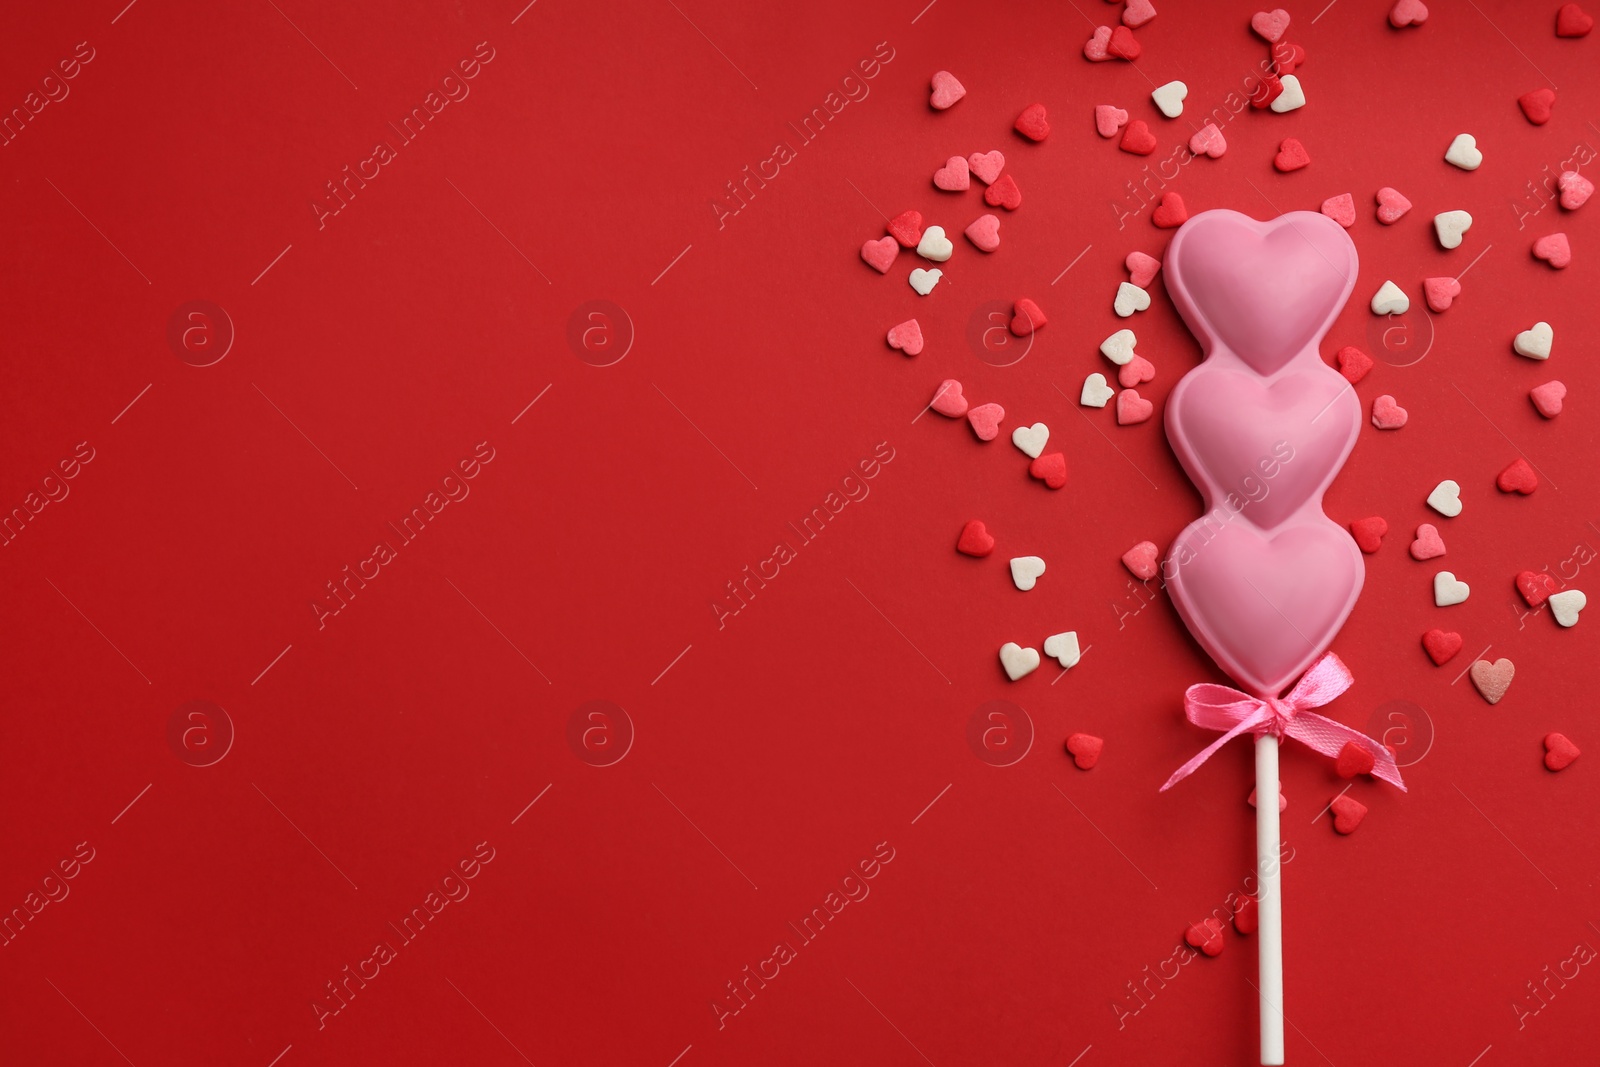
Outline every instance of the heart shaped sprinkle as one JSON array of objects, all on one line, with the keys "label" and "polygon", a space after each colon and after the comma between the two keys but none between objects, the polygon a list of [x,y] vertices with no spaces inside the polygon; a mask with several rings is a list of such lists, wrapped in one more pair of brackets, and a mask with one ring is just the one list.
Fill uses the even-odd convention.
[{"label": "heart shaped sprinkle", "polygon": [[923,217],[919,211],[907,210],[888,222],[887,227],[888,233],[895,238],[898,244],[904,248],[916,248],[921,238],[923,230]]},{"label": "heart shaped sprinkle", "polygon": [[997,149],[986,153],[973,153],[966,158],[971,174],[986,184],[991,184],[1000,176],[1006,162],[1003,153]]},{"label": "heart shaped sprinkle", "polygon": [[1146,310],[1150,305],[1150,297],[1147,291],[1129,282],[1120,282],[1112,307],[1119,317],[1127,318],[1140,311]]},{"label": "heart shaped sprinkle", "polygon": [[1380,430],[1396,430],[1403,427],[1408,419],[1408,413],[1405,408],[1400,407],[1391,395],[1383,394],[1374,399],[1372,406],[1371,421],[1373,426]]},{"label": "heart shaped sprinkle", "polygon": [[995,546],[995,539],[989,534],[983,521],[974,519],[965,524],[958,539],[957,546],[958,552],[976,558],[984,558],[991,554]]},{"label": "heart shaped sprinkle", "polygon": [[1019,207],[1022,201],[1020,190],[1012,175],[1008,173],[1002,175],[985,189],[984,202],[991,207],[1002,207],[1011,212]]},{"label": "heart shaped sprinkle", "polygon": [[1167,118],[1177,118],[1182,114],[1184,102],[1189,91],[1185,83],[1178,79],[1160,86],[1152,91],[1151,96],[1158,109]]},{"label": "heart shaped sprinkle", "polygon": [[1119,393],[1116,402],[1116,416],[1119,425],[1130,425],[1142,423],[1150,417],[1153,411],[1153,402],[1141,397],[1136,389],[1128,388]]},{"label": "heart shaped sprinkle", "polygon": [[1125,259],[1125,267],[1129,271],[1131,284],[1147,290],[1162,265],[1160,260],[1140,251],[1132,251]]},{"label": "heart shaped sprinkle", "polygon": [[1134,357],[1137,340],[1132,329],[1120,329],[1109,336],[1100,344],[1100,352],[1116,365],[1125,365]]},{"label": "heart shaped sprinkle", "polygon": [[1566,38],[1580,38],[1588,35],[1594,24],[1594,18],[1584,12],[1577,3],[1566,3],[1557,11],[1556,36]]},{"label": "heart shaped sprinkle", "polygon": [[1014,129],[1025,137],[1035,142],[1042,142],[1049,134],[1050,130],[1044,105],[1040,103],[1033,103],[1023,110],[1014,122]]},{"label": "heart shaped sprinkle", "polygon": [[1131,28],[1139,28],[1151,21],[1156,17],[1157,12],[1151,0],[1127,0],[1122,15],[1123,24]]},{"label": "heart shaped sprinkle", "polygon": [[891,348],[903,351],[908,356],[916,356],[923,350],[924,341],[920,326],[915,318],[892,327],[887,334],[887,343]]},{"label": "heart shaped sprinkle", "polygon": [[1552,108],[1556,98],[1554,91],[1547,87],[1542,87],[1529,92],[1518,98],[1518,105],[1530,123],[1542,126],[1548,122],[1552,114]]},{"label": "heart shaped sprinkle", "polygon": [[1215,918],[1208,918],[1202,922],[1194,924],[1187,928],[1184,935],[1185,941],[1193,948],[1211,958],[1220,954],[1224,948],[1223,923]]},{"label": "heart shaped sprinkle", "polygon": [[1270,49],[1271,57],[1271,65],[1270,72],[1280,77],[1294,73],[1301,66],[1305,64],[1307,55],[1306,49],[1299,44],[1287,41],[1280,41],[1273,44]]},{"label": "heart shaped sprinkle", "polygon": [[1444,556],[1447,552],[1446,547],[1436,527],[1428,523],[1417,526],[1415,538],[1408,549],[1413,559],[1423,561]]},{"label": "heart shaped sprinkle", "polygon": [[976,247],[985,252],[992,252],[999,247],[1000,242],[998,217],[992,214],[984,214],[970,224],[964,231],[965,235]]},{"label": "heart shaped sprinkle", "polygon": [[1558,180],[1558,188],[1560,192],[1560,204],[1564,209],[1575,210],[1582,206],[1594,192],[1594,184],[1575,170],[1563,171]]},{"label": "heart shaped sprinkle", "polygon": [[1048,320],[1040,307],[1028,297],[1015,301],[1013,316],[1009,324],[1010,333],[1019,337],[1025,337],[1047,325]]},{"label": "heart shaped sprinkle", "polygon": [[1551,419],[1560,414],[1567,391],[1565,385],[1557,379],[1534,387],[1530,392],[1530,398],[1535,407],[1544,418]]},{"label": "heart shaped sprinkle", "polygon": [[1334,829],[1341,835],[1349,835],[1359,827],[1367,814],[1369,808],[1347,795],[1339,795],[1329,805],[1334,817],[1333,822]]},{"label": "heart shaped sprinkle", "polygon": [[1425,4],[1420,0],[1398,0],[1391,9],[1389,15],[1389,23],[1395,28],[1399,29],[1411,26],[1421,26],[1426,20],[1429,13]]},{"label": "heart shaped sprinkle", "polygon": [[1473,219],[1469,213],[1463,210],[1451,210],[1434,215],[1434,224],[1438,242],[1442,248],[1449,250],[1460,246],[1463,236],[1472,225]]},{"label": "heart shaped sprinkle", "polygon": [[1382,224],[1391,225],[1412,209],[1412,203],[1402,194],[1390,187],[1384,187],[1379,189],[1376,195],[1376,216]]},{"label": "heart shaped sprinkle", "polygon": [[1512,682],[1515,674],[1514,665],[1510,659],[1502,658],[1492,663],[1482,658],[1472,664],[1469,675],[1475,687],[1488,704],[1495,705],[1502,699]]},{"label": "heart shaped sprinkle", "polygon": [[1243,82],[1252,108],[1258,110],[1269,108],[1283,92],[1283,86],[1279,74],[1273,69],[1261,74],[1259,78],[1254,75],[1247,76]]},{"label": "heart shaped sprinkle", "polygon": [[[1280,790],[1279,797],[1279,810],[1280,814],[1287,809],[1288,803],[1286,796]],[[1247,800],[1248,805],[1253,808],[1257,806],[1257,797],[1256,790],[1253,788]]]},{"label": "heart shaped sprinkle", "polygon": [[886,273],[899,253],[899,245],[891,235],[882,238],[865,242],[861,248],[861,259],[881,273]]},{"label": "heart shaped sprinkle", "polygon": [[1275,10],[1257,12],[1250,20],[1251,28],[1262,38],[1269,43],[1276,43],[1285,33],[1290,22],[1290,14],[1285,10],[1280,8]]},{"label": "heart shaped sprinkle", "polygon": [[1013,557],[1009,562],[1012,579],[1017,589],[1021,591],[1028,591],[1034,588],[1038,579],[1046,570],[1045,560],[1037,556]]},{"label": "heart shaped sprinkle", "polygon": [[1083,53],[1086,58],[1093,62],[1104,62],[1110,59],[1108,48],[1112,32],[1109,26],[1101,26],[1096,28],[1093,34],[1084,46]]},{"label": "heart shaped sprinkle", "polygon": [[1114,28],[1107,44],[1106,48],[1109,55],[1130,62],[1136,61],[1142,53],[1142,48],[1130,29],[1125,26],[1120,25]]},{"label": "heart shaped sprinkle", "polygon": [[942,277],[942,270],[936,268],[929,270],[918,268],[911,270],[908,280],[912,288],[921,296],[925,296],[930,293]]},{"label": "heart shaped sprinkle", "polygon": [[1381,546],[1382,538],[1388,533],[1388,523],[1382,516],[1373,516],[1352,521],[1349,526],[1354,540],[1364,554],[1375,554]]},{"label": "heart shaped sprinkle", "polygon": [[1120,149],[1131,154],[1150,155],[1157,146],[1157,139],[1143,120],[1133,120],[1126,125],[1119,145]]},{"label": "heart shaped sprinkle", "polygon": [[971,407],[967,413],[968,421],[978,438],[984,441],[991,441],[998,436],[1000,424],[1005,414],[1004,408],[996,403],[987,403]]},{"label": "heart shaped sprinkle", "polygon": [[1528,330],[1520,332],[1513,341],[1513,349],[1518,354],[1531,359],[1546,360],[1550,357],[1553,345],[1553,328],[1546,322],[1540,321]]},{"label": "heart shaped sprinkle", "polygon": [[1451,571],[1439,571],[1434,577],[1433,583],[1435,604],[1439,607],[1452,606],[1464,603],[1470,595],[1470,586],[1466,583],[1458,580]]},{"label": "heart shaped sprinkle", "polygon": [[1213,123],[1208,123],[1192,135],[1189,142],[1190,151],[1198,155],[1204,155],[1213,159],[1219,158],[1226,152],[1227,144],[1219,128]]},{"label": "heart shaped sprinkle", "polygon": [[1356,384],[1368,374],[1374,365],[1373,358],[1361,350],[1352,346],[1345,346],[1338,351],[1336,357],[1341,375],[1352,384]]},{"label": "heart shaped sprinkle", "polygon": [[1049,427],[1040,421],[1030,426],[1017,427],[1013,430],[1011,439],[1014,445],[1031,458],[1036,459],[1041,455],[1049,439]]},{"label": "heart shaped sprinkle", "polygon": [[1355,223],[1355,208],[1352,194],[1347,193],[1326,199],[1320,207],[1321,213],[1337,222],[1346,229],[1350,229]]},{"label": "heart shaped sprinkle", "polygon": [[1259,910],[1256,898],[1251,895],[1245,895],[1239,899],[1233,913],[1232,919],[1235,930],[1242,936],[1246,936],[1256,933],[1259,927]]},{"label": "heart shaped sprinkle", "polygon": [[958,79],[950,72],[941,70],[935,73],[931,79],[930,105],[937,110],[946,110],[966,95],[966,89]]},{"label": "heart shaped sprinkle", "polygon": [[1273,161],[1275,169],[1283,173],[1293,172],[1308,166],[1310,162],[1309,154],[1302,143],[1296,138],[1290,137],[1282,140]]},{"label": "heart shaped sprinkle", "polygon": [[1097,105],[1094,110],[1095,121],[1097,132],[1104,138],[1110,138],[1116,136],[1118,131],[1127,123],[1129,117],[1127,111],[1108,105]]},{"label": "heart shaped sprinkle", "polygon": [[1422,636],[1422,644],[1428,656],[1436,666],[1441,666],[1455,657],[1463,647],[1463,637],[1458,633],[1450,632],[1435,628],[1428,631]]},{"label": "heart shaped sprinkle", "polygon": [[1569,241],[1565,233],[1553,233],[1537,239],[1532,246],[1532,254],[1535,258],[1545,261],[1554,269],[1564,269],[1571,261],[1572,254]]},{"label": "heart shaped sprinkle", "polygon": [[1281,76],[1282,92],[1270,103],[1270,110],[1276,113],[1286,113],[1297,109],[1306,105],[1306,98],[1300,82],[1296,75],[1285,74]]},{"label": "heart shaped sprinkle", "polygon": [[1386,280],[1373,297],[1370,305],[1373,313],[1379,315],[1405,314],[1410,308],[1409,297],[1391,280]]},{"label": "heart shaped sprinkle", "polygon": [[1481,165],[1483,157],[1473,134],[1463,133],[1457,135],[1448,147],[1444,157],[1447,162],[1461,169],[1469,171],[1475,170]]},{"label": "heart shaped sprinkle", "polygon": [[1423,285],[1426,301],[1431,310],[1437,313],[1442,313],[1451,307],[1455,298],[1462,291],[1458,279],[1451,277],[1424,278]]},{"label": "heart shaped sprinkle", "polygon": [[941,190],[958,192],[967,190],[970,186],[970,165],[964,157],[952,156],[947,161],[945,165],[934,173],[933,180],[934,185]]},{"label": "heart shaped sprinkle", "polygon": [[951,418],[959,418],[967,414],[968,402],[963,393],[963,388],[959,380],[947,379],[941,383],[929,405],[932,410]]},{"label": "heart shaped sprinkle", "polygon": [[1545,750],[1544,763],[1549,770],[1559,772],[1576,760],[1581,753],[1577,746],[1561,733],[1553,732],[1546,735],[1543,742]]},{"label": "heart shaped sprinkle", "polygon": [[1142,357],[1135,354],[1128,363],[1120,367],[1118,373],[1118,380],[1120,385],[1125,388],[1132,388],[1146,382],[1152,381],[1155,376],[1155,369],[1153,364]]},{"label": "heart shaped sprinkle", "polygon": [[1336,759],[1335,771],[1341,778],[1351,779],[1364,774],[1370,774],[1376,766],[1376,760],[1371,750],[1363,744],[1349,740],[1341,749]]},{"label": "heart shaped sprinkle", "polygon": [[1425,503],[1443,516],[1451,518],[1459,516],[1462,510],[1459,484],[1450,478],[1440,482],[1428,496]]},{"label": "heart shaped sprinkle", "polygon": [[1555,621],[1564,628],[1569,628],[1577,624],[1581,612],[1586,606],[1586,596],[1581,590],[1569,589],[1551,594],[1547,600]]},{"label": "heart shaped sprinkle", "polygon": [[1075,733],[1068,737],[1065,744],[1066,749],[1073,757],[1074,762],[1079,769],[1089,770],[1095,767],[1098,762],[1104,745],[1103,739],[1085,733]]},{"label": "heart shaped sprinkle", "polygon": [[1044,655],[1054,657],[1064,669],[1071,669],[1080,661],[1081,655],[1078,637],[1075,631],[1068,631],[1048,636],[1043,644]]},{"label": "heart shaped sprinkle", "polygon": [[1183,199],[1178,193],[1169,190],[1163,193],[1161,200],[1152,213],[1152,223],[1159,228],[1176,228],[1188,220],[1189,214]]},{"label": "heart shaped sprinkle", "polygon": [[1042,455],[1034,459],[1029,466],[1029,475],[1043,482],[1052,490],[1059,490],[1066,484],[1068,473],[1064,454],[1057,452]]},{"label": "heart shaped sprinkle", "polygon": [[1530,608],[1536,610],[1544,605],[1552,594],[1558,591],[1557,584],[1552,576],[1544,572],[1525,571],[1519,572],[1515,581],[1519,592]]},{"label": "heart shaped sprinkle", "polygon": [[1138,543],[1124,553],[1121,560],[1130,573],[1144,582],[1155,578],[1158,568],[1158,547],[1152,542],[1147,540]]},{"label": "heart shaped sprinkle", "polygon": [[1085,380],[1080,395],[1080,405],[1098,408],[1104,408],[1111,397],[1115,395],[1115,391],[1108,386],[1105,376],[1097,371],[1088,375]]},{"label": "heart shaped sprinkle", "polygon": [[999,657],[1004,670],[1010,680],[1014,682],[1030,674],[1040,666],[1041,658],[1037,649],[1020,647],[1014,642],[1006,642],[999,651]]},{"label": "heart shaped sprinkle", "polygon": [[1496,480],[1497,487],[1503,492],[1513,492],[1523,495],[1529,495],[1538,488],[1539,479],[1533,468],[1526,459],[1519,457],[1500,472]]},{"label": "heart shaped sprinkle", "polygon": [[943,227],[935,225],[926,227],[916,248],[917,255],[934,262],[946,262],[953,253],[953,243],[946,237]]}]

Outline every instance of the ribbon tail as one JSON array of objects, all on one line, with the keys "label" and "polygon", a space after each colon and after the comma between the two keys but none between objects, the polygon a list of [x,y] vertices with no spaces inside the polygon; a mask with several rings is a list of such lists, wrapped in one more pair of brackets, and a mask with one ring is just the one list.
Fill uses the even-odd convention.
[{"label": "ribbon tail", "polygon": [[1211,757],[1215,752],[1237,736],[1259,725],[1262,715],[1247,716],[1172,774],[1158,792],[1164,792],[1178,782],[1185,778]]},{"label": "ribbon tail", "polygon": [[1346,743],[1354,743],[1370,752],[1374,758],[1373,775],[1391,783],[1402,791],[1407,791],[1394,757],[1385,746],[1359,731],[1319,714],[1302,710],[1291,720],[1286,729],[1286,734],[1324,755],[1335,758]]}]

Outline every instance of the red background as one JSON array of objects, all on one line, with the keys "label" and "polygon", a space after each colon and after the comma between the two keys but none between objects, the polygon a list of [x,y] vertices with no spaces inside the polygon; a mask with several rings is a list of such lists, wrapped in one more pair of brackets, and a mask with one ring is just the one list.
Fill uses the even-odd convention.
[{"label": "red background", "polygon": [[[1169,153],[1265,56],[1243,3],[1162,4],[1137,65],[1085,63],[1080,47],[1108,5],[637,3],[113,3],[18,8],[0,33],[0,102],[8,112],[85,39],[95,56],[0,154],[6,349],[0,393],[0,502],[9,513],[85,440],[95,456],[3,549],[5,709],[0,721],[0,906],[9,915],[84,841],[95,856],[0,952],[0,1034],[13,1063],[407,1063],[862,1064],[1255,1062],[1255,943],[1235,937],[1139,1003],[1127,990],[1252,871],[1249,745],[1234,744],[1172,794],[1155,788],[1208,738],[1180,718],[1185,685],[1219,679],[1158,590],[1134,592],[1118,556],[1146,537],[1164,545],[1199,509],[1156,421],[1127,429],[1075,400],[1107,334],[1125,253],[1165,246],[1123,183]],[[1526,985],[1600,939],[1593,755],[1555,776],[1540,765],[1546,731],[1595,745],[1596,625],[1520,616],[1512,576],[1545,567],[1585,586],[1599,534],[1594,206],[1569,215],[1528,190],[1599,137],[1597,40],[1557,40],[1553,3],[1439,3],[1423,28],[1394,32],[1372,0],[1292,7],[1308,107],[1230,120],[1225,158],[1192,162],[1172,183],[1193,210],[1229,206],[1262,217],[1354,193],[1362,276],[1325,349],[1356,343],[1383,357],[1358,394],[1392,393],[1412,414],[1400,433],[1366,430],[1325,504],[1336,521],[1381,513],[1392,528],[1336,647],[1358,682],[1330,711],[1362,729],[1390,701],[1409,701],[1407,795],[1365,779],[1350,790],[1372,813],[1349,838],[1314,817],[1343,786],[1326,759],[1285,750],[1289,1062],[1574,1063],[1595,1056],[1600,979],[1583,969],[1532,1015]],[[469,88],[320,230],[311,201],[485,40],[494,51]],[[919,409],[950,376],[1021,422],[1047,421],[1073,472],[1063,492],[1032,482],[1016,449]],[[495,459],[323,629],[311,604],[485,440]],[[948,155],[1001,148],[1025,195],[989,258],[959,237],[981,195],[937,193],[928,176]],[[817,938],[721,1027],[710,1005],[884,841],[895,857]],[[482,841],[494,852],[469,889],[320,1028],[315,1003]],[[958,248],[930,298],[863,266],[856,249],[907,206],[948,227]],[[721,630],[711,604],[884,441],[894,459]],[[1028,295],[1052,320],[1018,363],[992,367],[966,339],[972,315]],[[1157,404],[1199,354],[1157,283],[1137,329]],[[192,299],[224,308],[237,337],[219,363],[192,367],[167,342],[168,319]],[[194,699],[223,707],[236,736],[219,763],[192,767],[167,737],[175,711]],[[1052,664],[1010,685],[994,650],[1071,628],[1091,650],[1067,678]],[[1442,611],[1405,544],[1432,517],[1472,598]],[[789,130],[882,43],[889,60],[812,144]],[[997,698],[1025,708],[991,744],[1033,742],[1021,761],[994,767],[967,740],[975,709]],[[720,227],[711,200],[782,138],[797,157]],[[1162,146],[1148,162],[1093,134],[1098,102],[1150,121]],[[619,363],[593,367],[568,340],[569,318],[592,299],[616,304],[590,344],[633,342]],[[614,765],[591,765],[628,727],[570,741],[574,712],[597,698],[624,708],[633,744]],[[1388,277],[1417,305],[1386,354],[1365,303]],[[1483,645],[1518,671],[1495,708],[1458,677]],[[1459,271],[1482,251],[1451,311],[1422,313],[1420,279]],[[1493,477],[1520,453],[1545,475],[1531,498],[1502,496]],[[1509,340],[1540,318],[1557,331],[1548,365],[1516,358]],[[1529,257],[1532,239],[1561,228],[1572,236],[1574,263],[1558,273]],[[1430,217],[1458,207],[1477,219],[1460,250],[1439,251]],[[952,552],[962,522],[987,520],[1000,546],[982,562]],[[1464,634],[1464,655],[1435,669],[1417,643],[1436,624]],[[929,341],[915,360],[885,348],[884,330],[915,314]],[[1059,749],[1074,730],[1107,739],[1099,767],[1079,772]],[[1051,568],[1027,597],[1010,586],[1004,559],[1032,552]],[[970,94],[948,113],[928,109],[928,77],[954,70]],[[1445,476],[1463,485],[1463,516],[1437,521],[1422,499]],[[1553,376],[1569,386],[1567,412],[1546,423],[1525,394]],[[1055,132],[1036,146],[1009,131],[1018,110],[1046,104]],[[1162,120],[1148,91],[1176,77],[1190,86],[1186,117]],[[1548,83],[1559,96],[1548,126],[1526,123],[1515,98]],[[1441,162],[1459,131],[1476,133],[1486,161],[1472,174]],[[1307,144],[1312,166],[1280,176],[1270,157],[1290,134]],[[1383,184],[1417,205],[1392,228],[1370,211]],[[218,744],[215,714],[191,744]]]}]

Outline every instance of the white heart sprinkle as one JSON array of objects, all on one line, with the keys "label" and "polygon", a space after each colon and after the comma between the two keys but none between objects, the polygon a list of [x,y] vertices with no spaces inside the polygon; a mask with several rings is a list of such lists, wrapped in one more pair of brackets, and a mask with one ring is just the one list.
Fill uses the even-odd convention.
[{"label": "white heart sprinkle", "polygon": [[910,271],[909,282],[911,286],[919,295],[926,296],[932,291],[942,277],[942,270],[936,268],[929,270],[917,268]]},{"label": "white heart sprinkle", "polygon": [[1012,437],[1013,444],[1031,458],[1038,458],[1046,445],[1049,437],[1049,430],[1046,424],[1039,422],[1030,426],[1018,427],[1013,430]]},{"label": "white heart sprinkle", "polygon": [[1014,583],[1019,590],[1026,591],[1033,589],[1039,576],[1045,572],[1046,565],[1042,558],[1035,556],[1014,557],[1010,561],[1010,569]]},{"label": "white heart sprinkle", "polygon": [[925,229],[916,249],[918,255],[935,262],[946,262],[953,254],[953,242],[946,237],[944,229],[940,226],[934,225]]},{"label": "white heart sprinkle", "polygon": [[1111,397],[1115,395],[1115,391],[1108,386],[1106,377],[1098,371],[1087,376],[1084,382],[1080,396],[1080,405],[1100,408],[1104,408]]},{"label": "white heart sprinkle", "polygon": [[1128,364],[1135,354],[1136,336],[1131,329],[1121,329],[1106,338],[1100,345],[1100,352],[1114,363],[1120,366]]},{"label": "white heart sprinkle", "polygon": [[1038,649],[1020,647],[1014,642],[1007,642],[1000,648],[999,657],[1009,679],[1014,682],[1031,673],[1039,667],[1041,659]]},{"label": "white heart sprinkle", "polygon": [[1433,221],[1440,246],[1446,250],[1457,248],[1462,242],[1462,237],[1473,224],[1473,217],[1465,210],[1453,210],[1437,214]]},{"label": "white heart sprinkle", "polygon": [[1453,518],[1460,515],[1462,508],[1459,485],[1455,480],[1447,479],[1440,482],[1428,496],[1426,502],[1433,509],[1444,516]]},{"label": "white heart sprinkle", "polygon": [[[1547,599],[1555,621],[1563,627],[1571,627],[1579,621],[1579,614],[1586,606],[1586,596],[1581,590],[1570,589],[1549,595]],[[1049,641],[1045,646],[1047,654],[1054,654],[1049,652]]]},{"label": "white heart sprinkle", "polygon": [[1456,605],[1465,602],[1471,593],[1468,584],[1458,580],[1451,571],[1441,571],[1434,576],[1434,594],[1436,605],[1440,607]]},{"label": "white heart sprinkle", "polygon": [[1044,653],[1056,659],[1064,669],[1071,669],[1081,660],[1081,654],[1078,638],[1075,630],[1052,635],[1043,642]]},{"label": "white heart sprinkle", "polygon": [[1183,110],[1183,103],[1187,96],[1188,90],[1184,82],[1176,80],[1156,88],[1151,94],[1153,101],[1164,116],[1170,119],[1180,116]]},{"label": "white heart sprinkle", "polygon": [[1145,310],[1150,306],[1151,300],[1147,291],[1129,282],[1120,282],[1114,301],[1114,310],[1118,316],[1126,318],[1137,312]]},{"label": "white heart sprinkle", "polygon": [[1483,156],[1473,135],[1463,133],[1456,136],[1445,153],[1446,161],[1464,170],[1471,171],[1477,169],[1483,161]]},{"label": "white heart sprinkle", "polygon": [[1516,353],[1528,358],[1538,360],[1547,360],[1551,354],[1553,342],[1553,329],[1547,322],[1539,321],[1530,329],[1519,333],[1514,340],[1513,347]]},{"label": "white heart sprinkle", "polygon": [[1376,315],[1404,314],[1409,310],[1410,300],[1406,293],[1391,280],[1386,280],[1371,300],[1371,309]]},{"label": "white heart sprinkle", "polygon": [[1285,75],[1281,80],[1283,90],[1278,97],[1273,100],[1270,106],[1271,110],[1276,113],[1285,113],[1299,108],[1305,105],[1306,99],[1299,80],[1296,75]]}]

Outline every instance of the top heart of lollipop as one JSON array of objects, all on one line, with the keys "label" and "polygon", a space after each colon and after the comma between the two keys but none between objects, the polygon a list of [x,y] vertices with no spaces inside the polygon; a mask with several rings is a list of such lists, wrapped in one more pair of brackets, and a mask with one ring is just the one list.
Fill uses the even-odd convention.
[{"label": "top heart of lollipop", "polygon": [[1178,230],[1164,258],[1168,293],[1209,356],[1221,347],[1230,350],[1261,375],[1273,375],[1303,350],[1314,350],[1351,293],[1357,276],[1358,257],[1353,243],[1340,224],[1317,212],[1296,211],[1264,223],[1232,210],[1211,210],[1194,216]]}]

